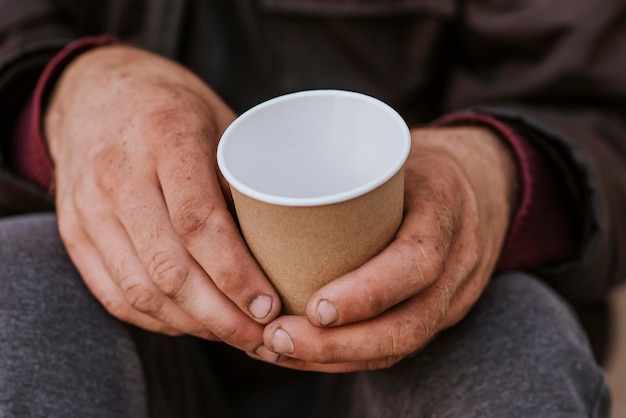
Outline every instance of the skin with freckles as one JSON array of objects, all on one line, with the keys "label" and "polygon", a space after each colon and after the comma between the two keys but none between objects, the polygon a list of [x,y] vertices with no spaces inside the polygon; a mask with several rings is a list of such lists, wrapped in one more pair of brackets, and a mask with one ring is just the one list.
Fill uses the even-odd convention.
[{"label": "skin with freckles", "polygon": [[281,308],[279,297],[248,251],[229,211],[227,186],[216,170],[215,155],[218,138],[235,117],[232,111],[201,81],[181,66],[152,54],[124,46],[96,48],[80,56],[67,67],[56,86],[45,115],[45,131],[55,168],[56,203],[60,233],[70,256],[90,290],[113,316],[146,329],[171,334],[189,333],[204,338],[224,341],[245,351],[253,351],[262,346],[263,324],[275,319]]},{"label": "skin with freckles", "polygon": [[114,317],[149,330],[175,335],[185,333],[230,344],[256,358],[290,368],[335,372],[384,368],[419,350],[438,332],[462,319],[483,291],[497,262],[515,202],[516,169],[505,143],[487,128],[461,127],[412,130],[412,151],[406,164],[404,221],[393,242],[381,253],[360,268],[341,277],[316,292],[307,303],[306,316],[279,316],[281,307],[279,297],[250,254],[235,224],[228,188],[216,167],[215,155],[218,138],[236,116],[210,88],[184,68],[161,57],[126,46],[108,46],[84,53],[66,68],[56,86],[45,114],[45,131],[55,168],[56,202],[60,234],[72,260],[92,293]]}]

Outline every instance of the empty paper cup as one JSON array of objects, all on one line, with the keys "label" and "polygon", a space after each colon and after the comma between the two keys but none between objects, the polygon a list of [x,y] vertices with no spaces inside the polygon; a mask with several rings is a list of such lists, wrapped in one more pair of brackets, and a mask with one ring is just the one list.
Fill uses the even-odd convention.
[{"label": "empty paper cup", "polygon": [[317,90],[290,94],[272,99],[249,110],[236,119],[225,131],[218,146],[217,156],[220,169],[231,186],[235,206],[242,233],[252,253],[281,296],[285,313],[303,314],[310,295],[328,282],[358,267],[377,254],[391,242],[402,220],[403,208],[403,167],[410,149],[410,134],[406,123],[392,108],[377,99],[358,93],[333,90]]}]

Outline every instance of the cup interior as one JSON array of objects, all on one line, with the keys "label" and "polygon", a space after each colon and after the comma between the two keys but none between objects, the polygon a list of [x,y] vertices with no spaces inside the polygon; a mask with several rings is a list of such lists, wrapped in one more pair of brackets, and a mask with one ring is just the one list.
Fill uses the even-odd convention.
[{"label": "cup interior", "polygon": [[379,100],[358,93],[332,90],[316,90],[285,95],[260,104],[241,115],[225,132],[218,147],[218,164],[223,174],[230,184],[242,193],[265,202],[284,205],[304,206],[334,203],[356,197],[373,189],[392,177],[404,164],[410,148],[410,137],[407,125],[393,109]]}]

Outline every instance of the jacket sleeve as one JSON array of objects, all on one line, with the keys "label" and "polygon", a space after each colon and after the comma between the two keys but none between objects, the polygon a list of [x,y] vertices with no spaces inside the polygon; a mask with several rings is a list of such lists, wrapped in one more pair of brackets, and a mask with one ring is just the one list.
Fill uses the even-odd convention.
[{"label": "jacket sleeve", "polygon": [[450,75],[450,86],[446,95],[447,111],[469,109],[498,118],[516,129],[543,151],[557,170],[562,189],[571,200],[571,208],[582,221],[578,226],[575,257],[555,265],[538,266],[535,270],[574,304],[588,304],[602,299],[613,285],[626,279],[626,4],[618,0],[558,0],[547,2],[540,0],[501,2],[478,0],[467,3],[461,14],[455,45],[457,58]]},{"label": "jacket sleeve", "polygon": [[46,0],[22,0],[18,1],[0,0],[0,158],[0,215],[4,215],[29,210],[45,210],[52,207],[52,202],[40,189],[7,170],[7,157],[10,139],[18,117],[34,90],[38,77],[49,60],[69,42],[82,34],[81,29],[73,26],[70,19],[62,13],[61,8]]},{"label": "jacket sleeve", "polygon": [[39,187],[12,172],[7,165],[8,155],[12,134],[20,113],[32,95],[39,77],[48,62],[69,43],[80,38],[108,33],[123,41],[171,58],[176,51],[180,33],[180,24],[186,4],[186,0],[18,0],[0,0],[0,216],[16,213],[52,209],[52,200]]}]

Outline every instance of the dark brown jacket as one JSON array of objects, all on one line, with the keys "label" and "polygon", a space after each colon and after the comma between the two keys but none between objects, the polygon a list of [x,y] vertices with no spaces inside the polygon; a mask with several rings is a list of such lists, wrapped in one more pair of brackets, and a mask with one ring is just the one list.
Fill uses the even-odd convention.
[{"label": "dark brown jacket", "polygon": [[[123,40],[182,62],[206,80],[238,112],[268,97],[295,90],[324,87],[351,89],[374,95],[397,108],[410,124],[424,124],[443,114],[469,107],[506,121],[528,137],[549,156],[569,194],[578,203],[571,208],[582,214],[580,250],[575,258],[557,266],[537,266],[537,271],[575,304],[584,305],[602,299],[610,286],[626,278],[626,2],[619,0],[159,0],[0,0],[0,142],[5,160],[8,140],[17,112],[31,92],[44,63],[70,40],[89,34],[110,33]],[[37,188],[11,174],[0,160],[0,214],[51,209],[51,201]]]}]

